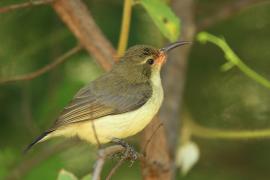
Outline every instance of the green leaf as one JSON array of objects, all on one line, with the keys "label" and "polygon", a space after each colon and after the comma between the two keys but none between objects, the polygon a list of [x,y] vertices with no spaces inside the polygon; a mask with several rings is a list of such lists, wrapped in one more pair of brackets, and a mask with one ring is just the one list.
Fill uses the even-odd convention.
[{"label": "green leaf", "polygon": [[63,169],[61,170],[60,170],[57,180],[78,180],[78,178],[76,176],[69,172]]},{"label": "green leaf", "polygon": [[92,175],[90,174],[89,174],[85,176],[80,180],[91,180],[92,179]]},{"label": "green leaf", "polygon": [[230,62],[228,62],[226,63],[221,66],[221,71],[225,72],[226,71],[227,71],[231,69],[236,65]]},{"label": "green leaf", "polygon": [[145,9],[164,36],[172,42],[177,40],[179,38],[180,32],[180,20],[172,11],[169,6],[168,6],[163,2],[160,0],[140,0],[139,2]]}]

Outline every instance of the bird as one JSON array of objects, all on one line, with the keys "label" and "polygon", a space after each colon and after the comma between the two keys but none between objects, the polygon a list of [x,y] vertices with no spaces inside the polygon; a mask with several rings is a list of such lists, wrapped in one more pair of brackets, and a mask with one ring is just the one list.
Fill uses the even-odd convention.
[{"label": "bird", "polygon": [[111,142],[114,139],[123,139],[136,134],[144,129],[158,112],[163,100],[164,95],[160,75],[161,68],[166,62],[169,51],[180,46],[192,43],[189,41],[178,41],[160,49],[147,45],[137,45],[130,47],[119,61],[115,63],[110,71],[105,73],[82,88],[77,92],[73,98],[60,114],[51,127],[39,136],[31,143],[26,147],[25,152],[36,144],[57,136],[71,137],[76,136],[92,144],[103,144]]}]

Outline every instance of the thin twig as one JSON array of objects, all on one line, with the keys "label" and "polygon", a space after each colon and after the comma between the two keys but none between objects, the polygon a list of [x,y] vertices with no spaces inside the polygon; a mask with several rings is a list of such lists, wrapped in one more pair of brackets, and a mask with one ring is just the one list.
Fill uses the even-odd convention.
[{"label": "thin twig", "polygon": [[16,4],[9,5],[5,7],[0,7],[0,13],[5,13],[13,11],[18,9],[27,8],[29,7],[43,5],[48,4],[53,2],[55,0],[37,0],[33,1],[33,0],[32,1]]},{"label": "thin twig", "polygon": [[119,42],[118,46],[117,53],[118,56],[122,56],[126,50],[127,47],[129,34],[130,24],[132,10],[132,6],[133,0],[125,0],[124,3],[124,8],[122,17],[121,34],[120,32]]},{"label": "thin twig", "polygon": [[161,126],[162,128],[163,124],[164,123],[160,122],[153,132],[152,134],[146,142],[145,147],[144,145],[143,151],[142,151],[145,156],[146,154],[145,155],[146,151],[146,150],[149,144],[156,133],[160,128]]},{"label": "thin twig", "polygon": [[197,23],[197,30],[198,32],[202,30],[212,26],[217,23],[223,20],[228,19],[233,16],[242,11],[260,3],[269,3],[269,1],[267,0],[239,0],[235,1],[232,1],[232,2],[222,6],[222,7],[217,9],[214,13],[210,14],[210,16],[205,18]]},{"label": "thin twig", "polygon": [[98,148],[102,147],[101,146],[97,133],[94,122],[92,121],[91,120],[92,129],[94,133],[95,138],[97,142]]},{"label": "thin twig", "polygon": [[113,175],[116,171],[123,163],[125,159],[126,158],[121,158],[117,163],[111,170],[106,178],[106,180],[110,180]]},{"label": "thin twig", "polygon": [[119,145],[113,145],[108,147],[107,147],[104,149],[99,150],[98,155],[97,162],[96,160],[96,165],[93,172],[92,180],[100,180],[101,174],[105,161],[107,157],[119,152],[122,152],[125,148],[123,146]]},{"label": "thin twig", "polygon": [[0,84],[13,82],[16,81],[22,81],[31,80],[51,70],[56,67],[60,64],[62,63],[70,57],[75,54],[83,48],[79,45],[77,45],[77,46],[71,49],[67,52],[56,59],[56,60],[40,69],[28,74],[22,75],[17,76],[6,79],[2,79],[0,80]]},{"label": "thin twig", "polygon": [[95,166],[94,171],[92,176],[92,180],[100,180],[101,178],[101,173],[105,162],[105,158],[101,157],[99,158],[98,158],[96,163]]}]

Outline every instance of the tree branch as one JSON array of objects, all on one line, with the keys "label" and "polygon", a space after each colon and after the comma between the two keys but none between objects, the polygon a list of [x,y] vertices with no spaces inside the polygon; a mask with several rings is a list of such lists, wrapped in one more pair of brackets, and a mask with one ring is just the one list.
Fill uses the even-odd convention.
[{"label": "tree branch", "polygon": [[146,151],[153,138],[161,127],[164,125],[160,122],[160,125],[159,123],[157,127],[153,129],[153,132],[146,142],[146,143],[147,144],[143,145],[142,152],[145,156],[146,155]]},{"label": "tree branch", "polygon": [[106,180],[110,180],[111,179],[113,175],[119,167],[123,164],[124,160],[127,160],[125,158],[121,158],[117,163],[111,170],[106,178]]},{"label": "tree branch", "polygon": [[24,3],[14,4],[4,7],[0,7],[0,13],[5,13],[13,11],[18,9],[27,8],[29,7],[43,5],[48,4],[54,1],[55,0],[35,0],[33,1],[34,0],[27,2]]},{"label": "tree branch", "polygon": [[101,174],[105,161],[107,157],[112,155],[116,153],[122,152],[124,149],[124,147],[120,145],[112,145],[114,146],[110,146],[104,149],[99,150],[98,155],[98,156],[95,167],[93,173],[92,180],[100,180]]},{"label": "tree branch", "polygon": [[56,59],[56,60],[40,69],[28,74],[22,75],[17,76],[6,79],[0,79],[0,84],[13,82],[18,81],[24,81],[31,80],[51,70],[59,65],[65,61],[70,57],[75,54],[81,50],[81,46],[79,45],[78,45],[71,49],[67,52]]},{"label": "tree branch", "polygon": [[[168,179],[173,179],[172,172],[171,174],[170,167],[170,162],[169,153],[165,130],[164,126],[161,126],[158,131],[154,132],[157,127],[161,122],[159,118],[155,117],[148,126],[144,129],[143,134],[141,145],[141,149],[145,150],[145,159],[142,163],[142,169],[143,179],[148,180],[152,180],[161,179],[159,180]],[[154,137],[153,135],[152,137],[153,133],[155,133]],[[145,147],[147,143],[147,148],[145,148]],[[150,143],[149,139],[151,139]]]},{"label": "tree branch", "polygon": [[[191,46],[187,46],[171,52],[169,56],[169,59],[163,69],[163,80],[164,94],[165,96],[163,104],[160,111],[160,118],[164,126],[159,129],[146,150],[147,152],[146,161],[143,165],[143,176],[145,180],[152,180],[175,179],[175,165],[174,159],[176,148],[176,144],[178,141],[178,133],[180,124],[179,121],[180,110],[181,110],[182,95],[184,87],[186,66],[187,59]],[[182,40],[191,40],[194,38],[195,28],[193,17],[193,0],[172,0],[172,7],[176,14],[182,20]],[[154,128],[161,122],[157,119],[153,120],[148,127],[145,129],[143,139],[143,145],[153,132]],[[178,83],[174,83],[177,76]]]},{"label": "tree branch", "polygon": [[51,4],[60,17],[74,34],[80,42],[84,48],[88,51],[88,53],[94,57],[97,61],[105,70],[109,70],[114,62],[114,58],[116,54],[115,50],[111,44],[106,38],[102,32],[96,24],[92,16],[88,10],[85,4],[80,0],[58,0]]},{"label": "tree branch", "polygon": [[221,6],[221,8],[216,10],[216,11],[209,16],[198,22],[197,23],[197,32],[202,31],[202,30],[212,26],[217,23],[221,21],[229,18],[244,10],[249,8],[260,3],[269,3],[269,1],[265,0],[238,0],[236,1],[231,1],[233,2],[226,4],[228,5]]}]

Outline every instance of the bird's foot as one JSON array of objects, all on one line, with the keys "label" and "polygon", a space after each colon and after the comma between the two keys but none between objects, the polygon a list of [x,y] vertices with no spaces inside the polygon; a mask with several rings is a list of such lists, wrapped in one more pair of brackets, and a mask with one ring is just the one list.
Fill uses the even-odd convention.
[{"label": "bird's foot", "polygon": [[130,166],[132,166],[134,162],[138,159],[138,154],[134,148],[126,142],[124,140],[116,138],[115,138],[111,141],[114,143],[118,145],[120,145],[126,149],[124,151],[120,153],[120,157],[121,159],[125,159],[130,160],[131,164]]}]

